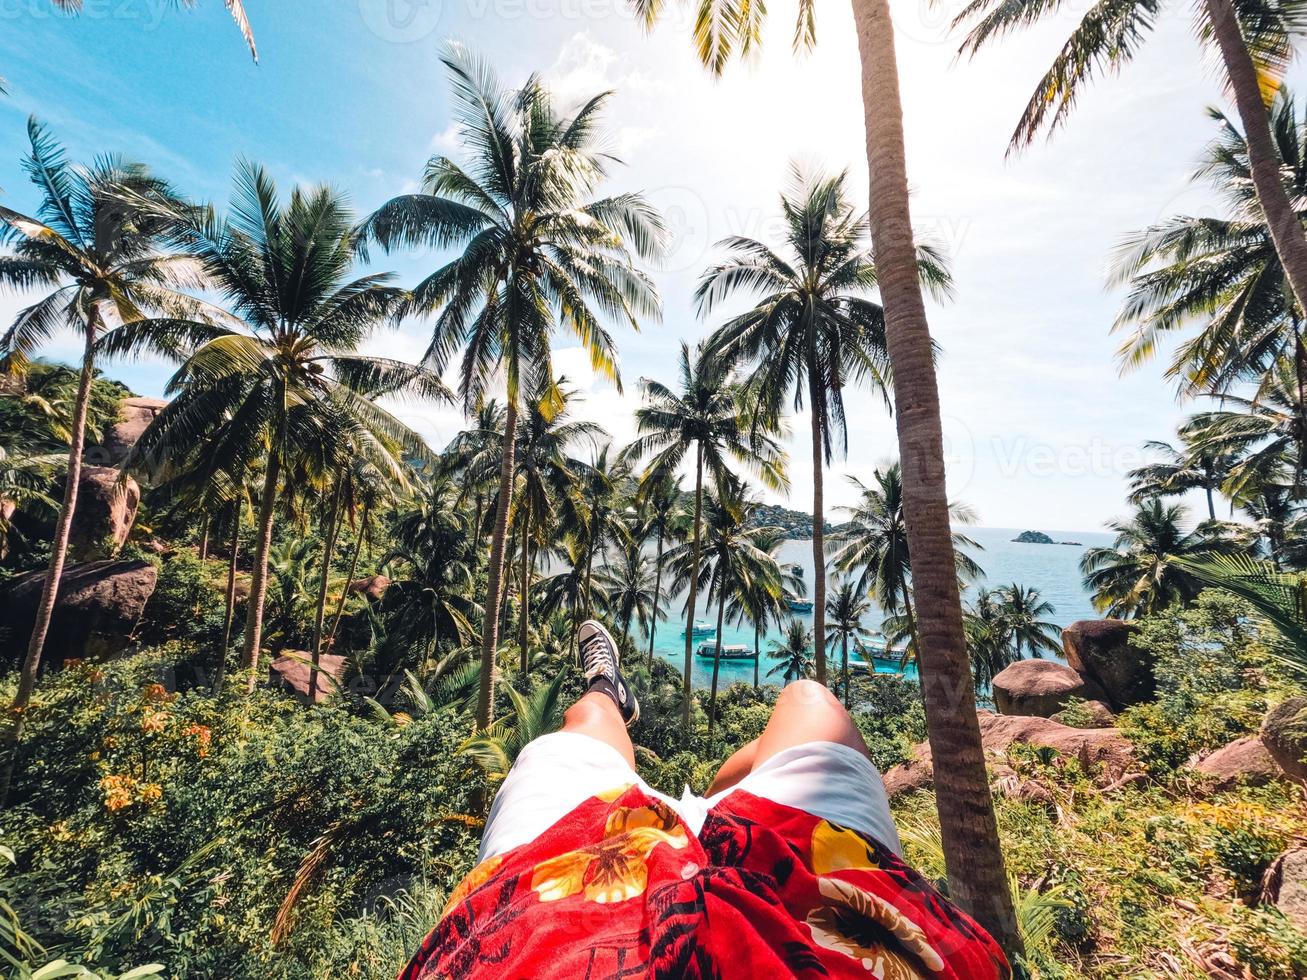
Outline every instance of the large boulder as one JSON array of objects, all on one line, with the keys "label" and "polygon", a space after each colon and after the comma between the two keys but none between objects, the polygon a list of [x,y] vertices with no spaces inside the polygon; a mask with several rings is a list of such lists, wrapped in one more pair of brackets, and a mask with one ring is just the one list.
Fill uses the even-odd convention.
[{"label": "large boulder", "polygon": [[992,685],[994,701],[1000,714],[1048,717],[1058,712],[1074,699],[1099,701],[1104,695],[1096,684],[1086,679],[1068,666],[1047,660],[1031,659],[1012,663],[993,678]]},{"label": "large boulder", "polygon": [[[1007,716],[979,710],[977,717],[980,726],[983,749],[988,757],[1002,756],[1012,744],[1023,743],[1052,748],[1062,755],[1075,758],[1087,766],[1102,766],[1108,782],[1118,780],[1133,763],[1133,750],[1128,740],[1115,729],[1075,729],[1037,716]],[[886,789],[890,796],[930,786],[933,780],[933,769],[929,743],[923,742],[916,746],[909,761],[890,770],[884,777]]]},{"label": "large boulder", "polygon": [[[65,566],[44,648],[46,662],[57,663],[70,658],[112,656],[126,648],[157,582],[157,570],[146,561],[97,561]],[[6,659],[17,662],[26,649],[45,582],[45,572],[37,571],[15,578],[0,594],[0,649],[8,651]]]},{"label": "large boulder", "polygon": [[121,462],[153,420],[168,404],[167,400],[147,397],[129,397],[121,399],[118,406],[119,419],[105,429],[102,445],[89,448],[84,457],[90,462],[105,465],[117,465]]},{"label": "large boulder", "polygon": [[[307,702],[309,694],[312,655],[306,651],[288,651],[271,661],[269,679],[271,684],[286,691]],[[322,654],[319,659],[319,674],[313,699],[315,703],[321,703],[337,691],[344,674],[345,657],[332,654]]]},{"label": "large boulder", "polygon": [[1076,621],[1062,631],[1063,649],[1069,666],[1084,678],[1095,683],[1103,690],[1110,705],[1115,710],[1152,700],[1155,694],[1155,682],[1152,658],[1129,643],[1136,629],[1136,625],[1122,620],[1107,619]]},{"label": "large boulder", "polygon": [[1261,728],[1261,738],[1270,754],[1289,777],[1298,782],[1307,784],[1307,697],[1288,698],[1267,713]]},{"label": "large boulder", "polygon": [[377,574],[352,581],[348,584],[347,590],[349,594],[362,594],[370,601],[377,601],[383,598],[391,583],[390,579],[386,575]]},{"label": "large boulder", "polygon": [[1090,700],[1078,705],[1068,707],[1050,716],[1051,720],[1071,727],[1084,728],[1110,728],[1116,725],[1116,717],[1109,706],[1102,700]]},{"label": "large boulder", "polygon": [[1273,905],[1302,932],[1307,932],[1307,848],[1296,848],[1282,853],[1272,862],[1263,879],[1262,900]]},{"label": "large boulder", "polygon": [[82,469],[78,487],[78,496],[70,533],[70,555],[76,560],[85,561],[114,557],[126,541],[134,523],[140,499],[139,485],[129,476],[123,477],[119,470],[108,467],[87,466]]},{"label": "large boulder", "polygon": [[1223,792],[1241,785],[1258,786],[1265,785],[1274,779],[1283,777],[1284,773],[1267,749],[1260,737],[1254,735],[1238,739],[1204,756],[1192,758],[1188,764],[1197,772],[1211,781],[1213,790]]}]

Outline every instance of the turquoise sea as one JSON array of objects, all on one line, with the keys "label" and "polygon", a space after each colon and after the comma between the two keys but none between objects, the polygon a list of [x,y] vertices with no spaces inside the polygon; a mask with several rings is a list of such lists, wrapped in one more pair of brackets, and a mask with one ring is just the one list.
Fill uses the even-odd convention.
[{"label": "turquoise sea", "polygon": [[[964,532],[983,547],[971,555],[987,573],[981,584],[990,588],[1015,583],[1036,588],[1056,609],[1049,619],[1062,627],[1079,619],[1096,618],[1089,595],[1084,589],[1077,564],[1085,547],[1111,544],[1112,534],[1098,532],[1042,530],[1054,539],[1080,542],[1082,546],[1027,544],[1012,541],[1022,529],[968,528]],[[655,635],[655,653],[680,668],[684,659],[684,635],[683,596],[678,596],[669,604],[671,616],[662,618]],[[783,545],[778,556],[784,561],[800,564],[806,579],[811,584],[813,572],[810,540],[790,540]],[[753,681],[753,661],[721,662],[719,685]],[[743,644],[752,650],[753,636],[751,626],[734,626],[727,622],[722,642]],[[694,657],[693,684],[706,688],[711,682],[712,659]],[[775,630],[763,637],[760,671],[764,683],[769,669],[778,661],[768,653],[771,641],[780,639],[780,632]],[[715,626],[716,612],[699,606],[695,619]],[[878,629],[882,616],[875,610],[864,622],[869,629]],[[809,614],[794,614],[809,623],[813,617]],[[713,641],[711,636],[696,640],[696,644]]]}]

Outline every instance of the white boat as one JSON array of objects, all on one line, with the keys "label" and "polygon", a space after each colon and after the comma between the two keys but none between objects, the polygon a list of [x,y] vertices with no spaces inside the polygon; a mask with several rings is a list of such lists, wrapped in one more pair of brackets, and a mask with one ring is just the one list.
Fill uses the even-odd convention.
[{"label": "white boat", "polygon": [[697,637],[716,636],[716,631],[715,627],[708,623],[701,621],[694,621],[689,634],[693,637]]},{"label": "white boat", "polygon": [[811,613],[815,607],[811,600],[791,599],[788,602],[789,609],[794,612],[803,613]]},{"label": "white boat", "polygon": [[[720,660],[756,660],[756,655],[753,650],[742,644],[722,644]],[[697,652],[698,657],[710,659],[714,658],[717,647],[716,643],[704,643],[699,645]]]}]

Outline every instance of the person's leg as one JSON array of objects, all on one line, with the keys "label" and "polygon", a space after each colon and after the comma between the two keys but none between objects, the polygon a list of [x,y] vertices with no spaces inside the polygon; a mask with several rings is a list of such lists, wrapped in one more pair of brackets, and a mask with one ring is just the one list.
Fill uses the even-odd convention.
[{"label": "person's leg", "polygon": [[616,704],[609,695],[593,690],[586,693],[565,712],[562,731],[588,735],[616,749],[634,770],[635,764],[633,746],[626,725]]},{"label": "person's leg", "polygon": [[739,749],[722,764],[705,795],[712,796],[738,784],[753,769],[758,739],[754,739]]},{"label": "person's leg", "polygon": [[778,698],[771,717],[763,733],[757,741],[751,769],[755,769],[786,749],[814,742],[831,742],[847,746],[869,758],[867,746],[851,717],[836,696],[823,685],[811,680],[800,680],[786,686]]}]

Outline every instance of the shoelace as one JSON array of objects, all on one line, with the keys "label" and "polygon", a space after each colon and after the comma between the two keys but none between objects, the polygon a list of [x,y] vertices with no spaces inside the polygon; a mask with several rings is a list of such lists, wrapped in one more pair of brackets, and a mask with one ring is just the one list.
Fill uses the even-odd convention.
[{"label": "shoelace", "polygon": [[590,661],[595,654],[602,652],[604,659],[603,666],[609,668],[613,667],[613,659],[607,640],[602,633],[595,633],[582,643],[582,654],[588,666],[591,666]]}]

